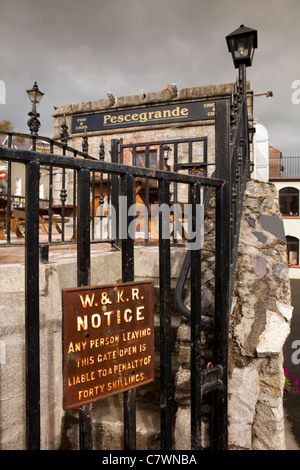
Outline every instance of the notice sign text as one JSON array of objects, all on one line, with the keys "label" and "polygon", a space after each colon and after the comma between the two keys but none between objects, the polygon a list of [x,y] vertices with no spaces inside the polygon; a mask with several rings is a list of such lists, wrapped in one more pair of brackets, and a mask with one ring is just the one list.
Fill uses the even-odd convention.
[{"label": "notice sign text", "polygon": [[64,409],[79,407],[92,402],[154,381],[154,366],[153,287],[153,282],[133,282],[114,285],[63,289],[62,293],[63,309],[63,349]]}]

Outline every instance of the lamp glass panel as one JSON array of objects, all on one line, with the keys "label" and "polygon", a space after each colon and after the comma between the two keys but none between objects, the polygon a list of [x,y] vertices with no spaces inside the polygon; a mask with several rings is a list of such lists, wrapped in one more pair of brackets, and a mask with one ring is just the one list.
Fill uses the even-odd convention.
[{"label": "lamp glass panel", "polygon": [[251,37],[243,36],[245,37],[240,37],[232,39],[232,48],[235,60],[236,59],[241,59],[250,57],[251,53],[252,45],[253,41]]}]

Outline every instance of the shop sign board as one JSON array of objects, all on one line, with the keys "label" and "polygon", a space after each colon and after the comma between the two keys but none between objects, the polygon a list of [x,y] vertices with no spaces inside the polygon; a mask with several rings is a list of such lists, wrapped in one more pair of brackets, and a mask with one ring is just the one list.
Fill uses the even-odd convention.
[{"label": "shop sign board", "polygon": [[65,410],[82,406],[100,399],[144,385],[154,380],[154,323],[153,319],[154,287],[153,282],[146,281],[67,289],[62,289],[63,317],[63,406]]},{"label": "shop sign board", "polygon": [[161,106],[156,106],[114,110],[110,109],[104,112],[99,112],[72,116],[72,133],[80,133],[94,131],[99,131],[120,128],[155,125],[178,123],[183,122],[207,120],[215,119],[215,103],[211,101],[197,101],[172,104]]}]

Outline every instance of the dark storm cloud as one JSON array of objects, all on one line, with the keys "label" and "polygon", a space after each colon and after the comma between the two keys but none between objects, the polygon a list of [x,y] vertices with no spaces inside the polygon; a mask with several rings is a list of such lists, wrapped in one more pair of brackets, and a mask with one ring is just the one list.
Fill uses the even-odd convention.
[{"label": "dark storm cloud", "polygon": [[253,67],[247,70],[249,79],[256,95],[272,89],[274,98],[256,97],[254,107],[255,117],[268,128],[271,142],[286,154],[300,154],[298,133],[300,106],[292,103],[292,82],[300,78],[299,65],[300,61],[298,19],[300,7],[299,0],[267,0],[263,1],[227,0],[108,0],[87,0],[83,2],[75,0],[1,0],[0,29],[1,50],[0,54],[1,66],[0,79],[5,81],[7,90],[6,105],[0,105],[0,119],[12,119],[16,130],[26,131],[27,112],[30,108],[25,90],[31,87],[36,79],[45,95],[39,108],[42,123],[41,134],[51,135],[53,107],[62,104],[105,98],[107,91],[112,91],[116,97],[138,93],[142,85],[147,92],[161,90],[174,81],[179,88],[231,82],[235,80],[236,73],[226,46],[225,36],[243,23],[258,30],[259,47],[255,54]]}]

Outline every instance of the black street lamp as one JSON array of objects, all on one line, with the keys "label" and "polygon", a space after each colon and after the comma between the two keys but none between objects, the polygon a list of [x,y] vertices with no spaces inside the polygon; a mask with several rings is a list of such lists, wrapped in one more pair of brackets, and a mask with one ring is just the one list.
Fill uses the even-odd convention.
[{"label": "black street lamp", "polygon": [[245,158],[246,158],[248,170],[248,177],[253,170],[253,166],[250,161],[249,148],[248,114],[247,109],[246,77],[246,67],[252,66],[254,51],[257,47],[258,43],[256,30],[241,25],[237,30],[226,36],[226,38],[228,49],[232,56],[235,68],[238,68],[239,72],[238,88],[237,91],[238,96],[235,97],[241,105],[241,110],[243,118],[243,127],[244,131],[243,144],[243,153]]},{"label": "black street lamp", "polygon": [[38,87],[37,82],[35,82],[32,89],[28,90],[26,90],[30,100],[32,104],[32,110],[27,114],[31,117],[30,118],[27,123],[28,126],[30,130],[31,135],[36,136],[38,135],[38,132],[41,124],[40,123],[39,119],[40,115],[36,110],[36,104],[40,103],[41,100],[44,94],[40,91]]},{"label": "black street lamp", "polygon": [[256,49],[258,44],[257,37],[257,31],[253,29],[241,25],[239,28],[227,36],[226,37],[227,44],[229,52],[231,52],[235,68],[239,68],[240,65],[243,64],[251,67],[254,53],[254,49]]}]

